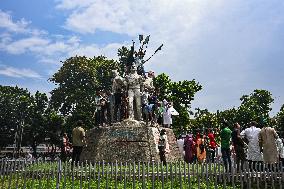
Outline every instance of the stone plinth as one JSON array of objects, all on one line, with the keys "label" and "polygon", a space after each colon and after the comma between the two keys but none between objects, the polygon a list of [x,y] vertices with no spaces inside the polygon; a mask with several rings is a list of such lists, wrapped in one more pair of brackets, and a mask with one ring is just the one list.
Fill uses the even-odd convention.
[{"label": "stone plinth", "polygon": [[[102,161],[113,162],[117,160],[118,162],[133,161],[159,161],[159,153],[158,148],[159,132],[158,128],[154,127],[150,127],[146,126],[145,122],[140,122],[133,120],[126,120],[108,127],[104,127],[96,128],[90,130],[86,132],[87,147],[84,148],[81,157],[82,161],[88,160],[89,161]],[[165,128],[166,129],[169,145],[169,152],[167,155],[167,161],[173,161],[178,160],[182,157],[179,152],[174,134],[172,130],[173,129]]]}]

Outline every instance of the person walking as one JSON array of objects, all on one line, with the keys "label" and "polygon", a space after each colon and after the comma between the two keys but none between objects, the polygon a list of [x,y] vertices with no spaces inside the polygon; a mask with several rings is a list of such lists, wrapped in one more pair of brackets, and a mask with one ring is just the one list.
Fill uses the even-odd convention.
[{"label": "person walking", "polygon": [[226,121],[224,121],[223,126],[223,128],[220,133],[221,143],[221,149],[222,157],[226,172],[228,171],[228,166],[229,168],[229,172],[231,172],[232,163],[231,162],[231,152],[230,148],[231,138],[232,131],[229,129],[228,124]]},{"label": "person walking", "polygon": [[73,162],[77,163],[79,162],[81,153],[83,149],[83,145],[84,147],[86,144],[85,134],[85,130],[83,128],[83,123],[80,119],[77,123],[77,125],[73,130],[72,132],[73,146],[72,161],[72,165],[75,163]]},{"label": "person walking", "polygon": [[251,127],[247,128],[240,133],[242,139],[246,140],[248,143],[247,155],[247,159],[249,163],[250,168],[252,168],[254,169],[256,165],[258,165],[262,163],[263,159],[262,153],[260,151],[259,141],[259,137],[258,137],[261,130],[261,129],[256,127],[257,125],[258,124],[254,121],[253,121],[249,124],[250,126]]}]

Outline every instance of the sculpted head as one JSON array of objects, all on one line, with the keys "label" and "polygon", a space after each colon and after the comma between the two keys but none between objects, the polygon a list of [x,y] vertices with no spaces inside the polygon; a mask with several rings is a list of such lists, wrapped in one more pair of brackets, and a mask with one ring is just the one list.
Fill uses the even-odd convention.
[{"label": "sculpted head", "polygon": [[137,70],[137,68],[134,64],[132,67],[131,65],[130,71],[131,73],[135,73]]}]

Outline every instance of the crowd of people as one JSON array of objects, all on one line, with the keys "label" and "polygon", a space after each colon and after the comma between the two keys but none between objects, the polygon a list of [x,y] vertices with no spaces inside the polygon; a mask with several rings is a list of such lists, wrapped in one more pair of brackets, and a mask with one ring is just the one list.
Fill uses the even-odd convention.
[{"label": "crowd of people", "polygon": [[201,163],[206,162],[214,162],[222,159],[226,171],[231,171],[234,162],[238,171],[243,170],[247,161],[250,168],[256,170],[263,170],[263,165],[267,163],[269,169],[280,162],[284,167],[284,153],[283,140],[275,129],[264,124],[259,124],[253,120],[248,127],[242,130],[240,124],[236,123],[233,125],[231,131],[229,124],[224,120],[223,127],[219,130],[208,129],[208,131],[203,133],[197,131],[195,135],[189,134],[179,136],[177,142],[181,155],[188,164],[197,161]]},{"label": "crowd of people", "polygon": [[[128,113],[127,109],[128,105],[128,99],[126,93],[112,95],[109,93],[101,91],[96,92],[95,104],[96,102],[95,125],[98,126],[104,126],[108,125],[109,127],[112,123],[121,121],[128,118]],[[171,103],[164,99],[162,101],[158,99],[156,92],[144,92],[141,97],[141,104],[142,120],[148,123],[157,124],[164,127],[170,127],[172,123],[172,114],[178,114],[173,108]]]}]

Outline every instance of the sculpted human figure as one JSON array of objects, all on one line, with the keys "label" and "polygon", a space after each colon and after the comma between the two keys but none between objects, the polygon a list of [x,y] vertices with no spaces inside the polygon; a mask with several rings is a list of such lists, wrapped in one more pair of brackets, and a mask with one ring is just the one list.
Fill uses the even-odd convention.
[{"label": "sculpted human figure", "polygon": [[[129,74],[127,75],[126,76],[126,81],[128,86],[128,90],[129,108],[128,106],[129,118],[131,119],[135,119],[135,116],[137,116],[136,118],[137,120],[141,120],[141,85],[143,81],[143,77],[142,76],[137,74],[137,70],[136,66],[132,66]],[[135,106],[134,108],[134,104],[135,102]]]},{"label": "sculpted human figure", "polygon": [[114,77],[112,83],[112,92],[114,100],[114,122],[121,121],[122,115],[121,110],[123,91],[124,86],[125,88],[125,79],[120,76],[119,75],[117,70],[113,70],[113,75]]}]

